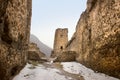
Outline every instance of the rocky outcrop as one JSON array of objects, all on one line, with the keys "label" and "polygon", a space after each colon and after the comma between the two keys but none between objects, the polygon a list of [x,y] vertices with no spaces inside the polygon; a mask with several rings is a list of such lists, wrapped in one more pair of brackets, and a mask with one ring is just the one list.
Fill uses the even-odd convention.
[{"label": "rocky outcrop", "polygon": [[77,55],[80,55],[77,57],[77,61],[93,69],[107,74],[113,76],[120,78],[120,1],[118,0],[88,0],[87,3],[87,9],[83,12],[79,21],[78,22],[76,29],[76,31],[73,37],[67,46],[68,51],[69,50],[76,51]]},{"label": "rocky outcrop", "polygon": [[26,57],[29,41],[30,29],[31,13],[31,5],[32,1],[30,0],[0,0],[0,80],[10,80],[23,68],[26,63],[27,58]]},{"label": "rocky outcrop", "polygon": [[32,60],[37,61],[41,60],[42,57],[45,57],[45,54],[42,53],[37,46],[38,45],[34,43],[30,43],[29,45],[28,56],[28,60]]}]

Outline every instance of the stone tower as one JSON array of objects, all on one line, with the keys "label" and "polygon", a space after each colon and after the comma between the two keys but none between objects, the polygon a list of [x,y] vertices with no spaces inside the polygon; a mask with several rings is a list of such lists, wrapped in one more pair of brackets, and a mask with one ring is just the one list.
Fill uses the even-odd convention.
[{"label": "stone tower", "polygon": [[59,53],[65,50],[65,47],[68,41],[68,29],[66,28],[63,29],[59,28],[57,29],[56,29],[54,41],[53,53],[56,54],[55,56],[57,56],[57,53]]}]

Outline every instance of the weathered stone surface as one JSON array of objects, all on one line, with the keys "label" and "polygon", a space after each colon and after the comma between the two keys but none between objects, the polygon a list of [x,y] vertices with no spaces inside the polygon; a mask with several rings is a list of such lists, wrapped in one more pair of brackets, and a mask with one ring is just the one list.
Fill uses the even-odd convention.
[{"label": "weathered stone surface", "polygon": [[55,62],[67,62],[76,61],[76,52],[72,51],[66,51],[59,53],[61,55],[57,56],[57,58],[55,60]]},{"label": "weathered stone surface", "polygon": [[67,50],[69,50],[76,51],[79,56],[77,57],[77,61],[95,70],[106,73],[106,74],[120,78],[120,1],[118,0],[88,0],[87,4],[87,8],[85,12],[82,13],[80,20],[79,20],[77,25],[75,34],[74,34],[72,39],[69,42],[67,46]]},{"label": "weathered stone surface", "polygon": [[32,1],[30,0],[0,0],[0,80],[10,80],[23,68],[26,63],[27,58],[26,57],[29,41],[30,29],[31,13],[31,5]]},{"label": "weathered stone surface", "polygon": [[28,60],[33,60],[37,61],[41,60],[42,57],[45,57],[45,54],[42,53],[37,46],[38,45],[34,43],[30,43],[29,45],[28,56]]},{"label": "weathered stone surface", "polygon": [[54,48],[51,55],[53,57],[60,55],[58,54],[60,53],[64,51],[65,51],[66,45],[68,41],[68,29],[67,28],[61,29],[63,28],[59,28],[57,29],[56,29],[55,33],[54,44],[53,48]]}]

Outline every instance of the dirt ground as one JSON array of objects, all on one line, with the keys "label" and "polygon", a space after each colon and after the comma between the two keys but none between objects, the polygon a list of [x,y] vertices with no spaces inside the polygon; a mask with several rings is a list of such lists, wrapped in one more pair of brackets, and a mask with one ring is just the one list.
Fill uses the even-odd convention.
[{"label": "dirt ground", "polygon": [[72,74],[67,72],[63,70],[63,66],[58,62],[50,64],[48,63],[43,63],[43,65],[47,68],[55,68],[60,70],[61,72],[62,73],[58,73],[58,74],[66,76],[67,77],[65,78],[70,77],[72,78],[66,80],[84,80],[84,78],[80,75],[76,74]]}]

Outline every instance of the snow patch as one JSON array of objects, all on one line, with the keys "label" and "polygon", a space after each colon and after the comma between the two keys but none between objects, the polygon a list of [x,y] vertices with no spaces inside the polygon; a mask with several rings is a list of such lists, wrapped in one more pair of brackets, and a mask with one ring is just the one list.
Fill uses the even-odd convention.
[{"label": "snow patch", "polygon": [[35,66],[36,67],[32,69],[31,67],[33,67],[33,65],[29,64],[27,64],[24,69],[20,72],[21,73],[17,75],[13,80],[70,80],[70,77],[67,77],[63,75],[61,75],[61,72],[57,69],[51,68],[47,68],[44,66],[40,64],[37,66]]},{"label": "snow patch", "polygon": [[68,72],[74,74],[79,74],[83,76],[85,80],[119,80],[119,79],[106,75],[102,73],[96,73],[92,70],[88,68],[87,68],[81,64],[76,62],[62,62],[61,64],[63,65],[63,69]]}]

